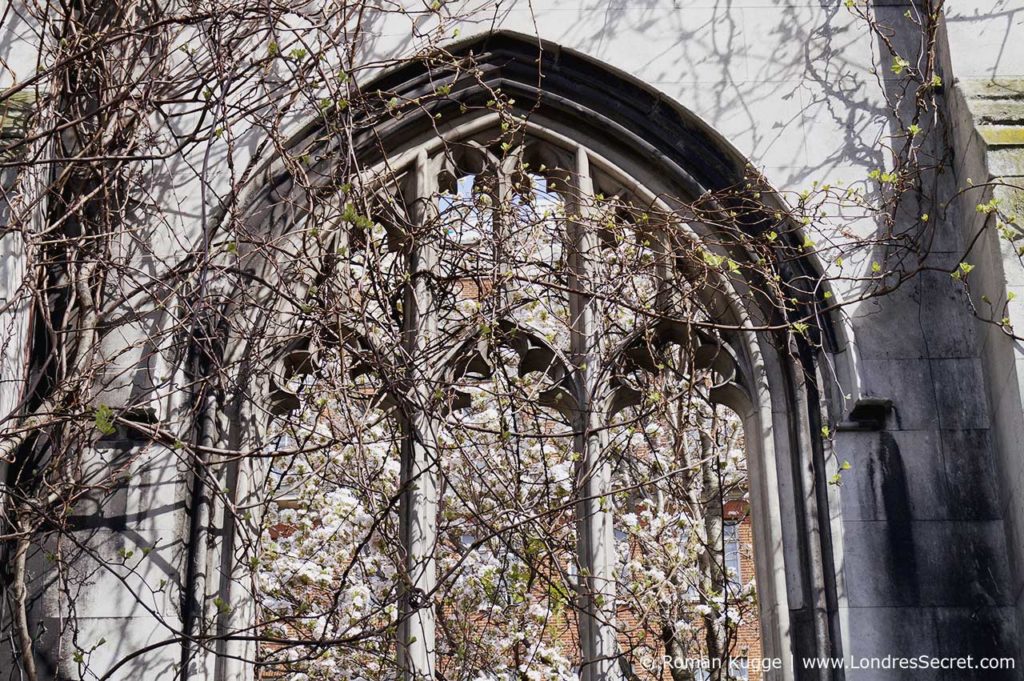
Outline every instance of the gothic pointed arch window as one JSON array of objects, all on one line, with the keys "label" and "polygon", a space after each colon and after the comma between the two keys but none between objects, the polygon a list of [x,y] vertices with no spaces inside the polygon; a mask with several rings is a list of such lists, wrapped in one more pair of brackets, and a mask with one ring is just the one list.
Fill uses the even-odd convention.
[{"label": "gothic pointed arch window", "polygon": [[[620,81],[601,98],[594,72],[514,39],[473,60],[494,70],[474,77],[460,94],[459,74],[399,73],[381,79],[381,90],[415,94],[427,79],[445,76],[458,97],[376,126],[362,171],[327,189],[330,217],[310,211],[307,229],[321,233],[330,274],[306,289],[300,309],[316,307],[320,320],[293,330],[270,388],[278,448],[266,487],[273,500],[260,568],[261,625],[277,643],[263,649],[263,666],[304,674],[374,679],[578,678],[587,681],[657,677],[700,678],[700,669],[678,675],[680,664],[720,664],[793,649],[828,650],[834,634],[825,586],[807,562],[808,539],[820,541],[820,526],[779,490],[800,483],[801,455],[777,465],[773,454],[809,428],[782,359],[766,358],[750,318],[759,294],[743,278],[751,255],[719,230],[766,229],[772,219],[733,210],[744,198],[724,191],[742,177],[742,169],[709,132]],[[508,108],[473,107],[495,90],[479,87],[500,82]],[[540,93],[522,73],[541,61],[549,82]],[[747,678],[747,668],[727,666],[708,678]],[[768,427],[773,418],[800,424],[777,434]]]}]

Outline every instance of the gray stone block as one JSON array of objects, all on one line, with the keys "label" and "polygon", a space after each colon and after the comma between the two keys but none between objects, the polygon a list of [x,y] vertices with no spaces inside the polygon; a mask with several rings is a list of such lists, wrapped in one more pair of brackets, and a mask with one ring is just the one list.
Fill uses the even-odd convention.
[{"label": "gray stone block", "polygon": [[845,575],[849,605],[854,608],[904,607],[918,605],[920,601],[917,564],[918,558],[914,549],[912,529],[909,521],[901,526],[895,526],[886,521],[849,521],[844,524],[844,548],[842,569]]},{"label": "gray stone block", "polygon": [[[999,658],[1019,656],[1019,638],[1014,609],[1005,607],[967,607],[954,609],[940,609],[936,611],[936,625],[940,646],[940,653],[943,657],[964,658],[971,656],[977,664],[981,658]],[[1017,669],[974,669],[948,670],[939,678],[943,681],[1011,681],[1019,678]]]},{"label": "gray stone block", "polygon": [[[120,666],[109,678],[113,681],[136,681],[142,679],[157,681],[171,681],[178,678],[181,656],[181,646],[172,642],[179,634],[182,622],[171,620],[161,622],[146,616],[123,618],[84,617],[78,619],[77,646],[88,653],[83,655],[83,661],[79,666],[72,658],[72,654],[69,650],[61,663],[67,678],[99,678]],[[137,656],[123,664],[128,656],[150,646],[152,650],[145,654]]]},{"label": "gray stone block", "polygon": [[893,400],[895,428],[902,430],[935,430],[940,422],[935,399],[935,391],[933,387],[932,366],[927,360],[920,359],[884,360],[874,360],[864,359],[861,364],[863,381],[862,390],[864,396],[882,397]]},{"label": "gray stone block", "polygon": [[[861,357],[868,359],[918,359],[926,356],[927,348],[920,322],[919,281],[915,280],[907,282],[888,297],[868,300],[858,306],[852,316],[855,333],[855,342]],[[902,328],[902,333],[891,333],[892,328]]]},{"label": "gray stone block", "polygon": [[948,519],[952,513],[941,447],[936,433],[932,431],[897,431],[893,432],[841,432],[836,439],[837,459],[851,462],[851,468],[843,472],[841,494],[844,518],[851,520],[885,520],[890,517],[908,516],[918,520]]},{"label": "gray stone block", "polygon": [[919,274],[920,284],[920,306],[917,319],[924,339],[926,356],[932,358],[968,358],[977,356],[978,349],[976,320],[969,310],[967,298],[962,285],[944,271],[924,271]]},{"label": "gray stone block", "polygon": [[940,435],[947,486],[950,502],[951,517],[966,520],[996,520],[1002,517],[995,452],[992,435],[989,430],[965,430],[961,431],[941,431]]},{"label": "gray stone block", "polygon": [[895,520],[849,522],[844,525],[844,569],[850,605],[854,607],[909,606],[988,606],[1007,605],[1010,600],[1004,530],[1001,522],[921,521]]},{"label": "gray stone block", "polygon": [[939,423],[943,429],[981,429],[988,428],[990,424],[985,383],[980,360],[976,359],[936,359],[931,361]]},{"label": "gray stone block", "polygon": [[978,607],[1006,605],[1010,603],[1009,578],[1006,556],[1005,530],[1001,521],[952,521],[948,522],[916,522],[911,524],[920,593],[921,605]]},{"label": "gray stone block", "polygon": [[[843,653],[858,660],[871,659],[882,659],[888,656],[901,657],[912,657],[920,655],[941,655],[941,648],[936,622],[936,610],[929,608],[891,608],[850,608],[844,611],[849,628],[846,638],[849,642],[849,648]],[[849,681],[901,681],[908,678],[908,672],[902,670],[860,669],[846,671],[845,678]]]}]

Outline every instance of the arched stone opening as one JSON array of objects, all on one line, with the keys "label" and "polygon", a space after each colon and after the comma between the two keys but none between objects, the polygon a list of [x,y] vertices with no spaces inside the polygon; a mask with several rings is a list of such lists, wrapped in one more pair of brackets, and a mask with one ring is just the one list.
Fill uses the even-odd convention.
[{"label": "arched stone opening", "polygon": [[[266,324],[258,344],[242,343],[233,348],[241,390],[229,446],[259,441],[269,412],[291,406],[287,382],[305,369],[321,347],[345,347],[354,374],[367,363],[388,368],[381,402],[399,414],[404,479],[429,480],[434,456],[426,445],[436,428],[422,410],[444,378],[488,375],[489,337],[515,352],[522,373],[541,372],[551,382],[541,403],[558,411],[572,424],[574,446],[584,469],[577,519],[580,560],[593,584],[584,591],[580,632],[584,679],[618,679],[615,633],[606,614],[613,534],[612,517],[600,504],[610,476],[606,461],[588,459],[606,425],[598,420],[635,406],[643,397],[628,377],[657,366],[659,354],[671,348],[691,366],[714,376],[706,397],[740,415],[747,436],[764,653],[785,660],[777,679],[794,677],[794,658],[838,653],[831,557],[822,454],[817,438],[826,387],[818,384],[814,351],[779,334],[754,329],[780,321],[760,299],[760,288],[741,275],[704,281],[681,301],[656,289],[654,310],[676,311],[682,301],[695,304],[687,325],[677,313],[618,336],[611,361],[597,362],[590,297],[578,294],[588,274],[582,253],[599,250],[615,238],[599,226],[595,204],[611,197],[617,221],[626,217],[633,235],[644,233],[635,214],[648,210],[670,215],[704,194],[742,184],[745,169],[734,153],[696,120],[625,79],[581,58],[510,36],[495,36],[465,47],[476,52],[485,82],[513,94],[524,117],[521,139],[503,153],[488,147],[501,120],[493,114],[455,115],[452,108],[487,96],[486,89],[452,82],[454,99],[378,126],[360,144],[369,169],[359,179],[385,199],[367,221],[383,227],[380,247],[394,251],[388,266],[410,273],[392,342],[383,344],[342,310],[335,325],[310,324],[301,310],[314,291],[300,284]],[[560,348],[505,317],[484,335],[471,325],[450,335],[460,341],[445,352],[435,347],[439,305],[425,275],[439,266],[436,247],[416,241],[414,225],[440,220],[457,202],[440,203],[436,197],[445,189],[456,195],[463,177],[480,178],[481,194],[512,195],[528,182],[510,158],[531,164],[553,193],[562,182],[567,211],[566,272],[567,342]],[[433,614],[412,602],[434,590],[432,553],[436,540],[437,489],[431,482],[402,497],[402,539],[407,561],[398,667],[415,679],[436,673]],[[273,164],[247,205],[249,225],[279,235],[283,243],[314,258],[358,248],[363,235],[343,224],[327,240],[312,242],[293,228],[307,220],[304,191]],[[671,238],[654,229],[648,246],[659,277],[687,288],[694,274],[682,251],[742,259],[742,254],[717,252],[712,228],[688,212],[675,222]],[[380,89],[412,97],[445,81],[427,69],[408,68],[380,79]],[[320,159],[314,166],[329,194],[334,141],[320,138],[315,126],[296,138],[295,148]],[[217,667],[225,677],[242,678],[254,642],[227,637],[219,643]],[[261,467],[242,465],[225,473],[238,501],[259,495]],[[238,573],[231,539],[237,521],[225,514],[220,563],[229,576]],[[257,283],[278,277],[259,252],[240,254]],[[808,261],[795,261],[780,269],[790,280],[817,279]],[[245,609],[237,607],[220,619],[225,632],[249,627]],[[745,213],[738,227],[756,232],[772,228],[770,216]],[[471,252],[480,239],[461,233],[452,238],[459,250]],[[268,352],[280,360],[276,378],[259,370]],[[836,349],[833,329],[822,328],[825,346]],[[220,589],[237,589],[244,579],[222,579]],[[246,597],[222,592],[220,600],[237,604]],[[428,119],[452,120],[438,134]],[[378,361],[390,353],[401,353],[404,362]],[[452,393],[449,409],[460,408],[463,397]],[[545,76],[542,90],[536,88],[538,63]],[[385,141],[383,151],[370,144],[369,138]],[[277,301],[276,284],[264,294]]]}]

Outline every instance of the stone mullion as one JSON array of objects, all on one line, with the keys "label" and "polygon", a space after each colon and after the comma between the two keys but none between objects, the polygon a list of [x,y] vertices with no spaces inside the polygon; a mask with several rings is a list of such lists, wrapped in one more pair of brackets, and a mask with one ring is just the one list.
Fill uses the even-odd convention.
[{"label": "stone mullion", "polygon": [[569,266],[571,333],[571,352],[576,380],[578,409],[574,425],[574,446],[579,458],[577,473],[577,531],[579,576],[579,632],[583,662],[581,678],[585,681],[607,681],[620,678],[615,624],[616,557],[614,544],[612,499],[610,495],[611,466],[604,454],[606,447],[606,432],[597,400],[601,392],[597,384],[601,319],[595,298],[586,291],[593,285],[591,266],[599,249],[598,236],[592,224],[594,193],[586,151],[579,148],[569,226]]},{"label": "stone mullion", "polygon": [[655,294],[655,305],[657,310],[662,313],[672,314],[674,305],[678,300],[678,295],[679,288],[676,281],[676,268],[674,260],[674,250],[669,227],[667,226],[650,235],[650,239],[655,257],[655,273],[657,290]]},{"label": "stone mullion", "polygon": [[414,196],[409,217],[415,233],[410,241],[407,265],[409,280],[404,299],[403,343],[407,364],[407,393],[402,417],[400,534],[405,556],[406,579],[401,602],[401,618],[398,631],[398,662],[405,681],[433,681],[435,674],[435,614],[431,603],[437,579],[435,554],[437,538],[438,474],[435,443],[435,425],[426,408],[432,390],[423,377],[431,365],[427,352],[437,333],[437,314],[432,291],[432,276],[437,266],[437,251],[431,234],[426,234],[423,228],[431,213],[431,203],[437,191],[437,174],[433,162],[422,152],[415,163]]},{"label": "stone mullion", "polygon": [[521,166],[521,148],[516,148],[506,158],[496,165],[496,176],[494,203],[495,208],[492,214],[492,228],[493,236],[491,242],[494,278],[494,306],[503,313],[510,310],[508,290],[509,282],[505,280],[504,271],[511,267],[514,259],[513,230],[517,219],[514,215],[515,188],[513,178]]}]

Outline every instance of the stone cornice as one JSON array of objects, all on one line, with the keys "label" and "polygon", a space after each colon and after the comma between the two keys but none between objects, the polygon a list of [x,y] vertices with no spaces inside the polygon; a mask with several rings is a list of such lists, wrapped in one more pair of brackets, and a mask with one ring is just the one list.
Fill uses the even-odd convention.
[{"label": "stone cornice", "polygon": [[959,84],[977,127],[978,131],[989,147],[1024,147],[1024,79],[1001,79],[997,80],[962,80]]}]

